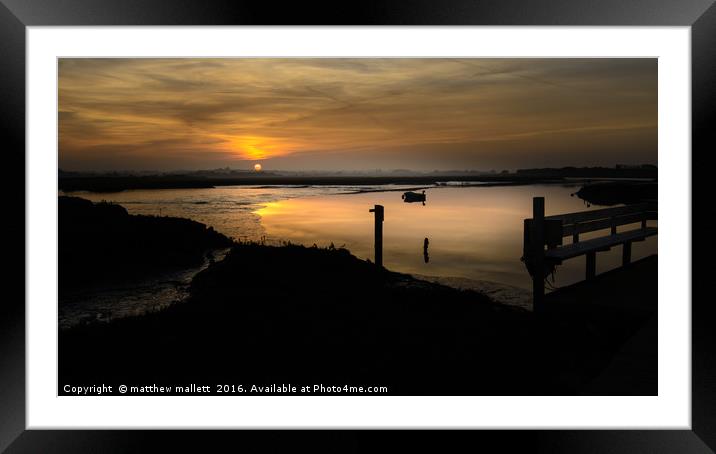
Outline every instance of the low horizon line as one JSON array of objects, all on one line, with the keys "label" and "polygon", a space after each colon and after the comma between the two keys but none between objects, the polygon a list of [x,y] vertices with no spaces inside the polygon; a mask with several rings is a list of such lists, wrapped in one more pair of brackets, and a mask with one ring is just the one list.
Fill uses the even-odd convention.
[{"label": "low horizon line", "polygon": [[209,168],[185,169],[158,169],[154,168],[138,169],[85,169],[81,170],[62,168],[58,168],[58,172],[71,173],[126,173],[149,172],[166,173],[219,171],[223,170],[234,171],[244,171],[248,173],[286,172],[303,173],[311,172],[320,173],[338,172],[343,173],[370,172],[398,172],[396,171],[419,173],[450,172],[482,172],[487,173],[507,171],[513,172],[523,170],[552,169],[591,169],[595,168],[616,169],[622,167],[628,169],[635,169],[647,167],[659,167],[656,163],[623,164],[617,163],[612,165],[587,165],[581,166],[575,165],[532,167],[479,169],[474,168],[462,169],[440,169],[420,170],[405,168],[375,168],[353,169],[297,169],[274,168],[257,171],[251,167],[233,167],[229,166]]}]

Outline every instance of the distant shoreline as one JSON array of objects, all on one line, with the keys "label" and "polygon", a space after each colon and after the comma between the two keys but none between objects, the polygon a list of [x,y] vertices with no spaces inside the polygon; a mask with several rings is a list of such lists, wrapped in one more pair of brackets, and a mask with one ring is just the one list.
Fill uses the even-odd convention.
[{"label": "distant shoreline", "polygon": [[234,177],[202,177],[190,175],[122,176],[59,176],[59,190],[67,192],[83,191],[98,192],[118,192],[134,189],[193,189],[212,188],[220,186],[273,186],[277,185],[316,186],[352,185],[356,186],[383,185],[408,185],[423,188],[442,185],[447,182],[454,181],[492,185],[554,184],[587,182],[593,179],[639,179],[650,178],[655,180],[657,176],[641,172],[607,169],[601,171],[579,172],[557,170],[553,171],[487,175],[456,175],[380,176],[304,176],[258,175]]},{"label": "distant shoreline", "polygon": [[488,182],[504,184],[522,184],[555,179],[508,176],[510,177],[496,176],[455,175],[457,176],[409,176],[405,177],[387,176],[376,176],[372,177],[360,176],[257,176],[224,178],[220,177],[209,178],[188,176],[184,177],[178,176],[145,176],[97,177],[68,177],[59,179],[59,189],[67,192],[83,190],[94,192],[116,192],[132,189],[191,189],[212,188],[222,186],[268,186],[285,185],[308,186],[362,186],[395,184],[396,185],[433,186],[439,183],[449,181]]}]

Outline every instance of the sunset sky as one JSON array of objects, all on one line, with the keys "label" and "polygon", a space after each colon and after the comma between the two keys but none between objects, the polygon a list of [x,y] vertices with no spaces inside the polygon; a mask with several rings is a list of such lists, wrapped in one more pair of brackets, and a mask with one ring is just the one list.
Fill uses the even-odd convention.
[{"label": "sunset sky", "polygon": [[477,169],[481,170],[555,166],[580,166],[657,163],[657,59],[194,59],[186,59],[59,59],[59,164],[63,170],[169,170],[226,167],[251,170],[259,162],[265,170]]}]

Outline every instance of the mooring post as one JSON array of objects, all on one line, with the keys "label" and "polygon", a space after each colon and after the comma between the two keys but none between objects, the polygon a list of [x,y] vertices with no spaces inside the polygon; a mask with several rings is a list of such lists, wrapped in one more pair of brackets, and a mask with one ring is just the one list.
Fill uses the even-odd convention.
[{"label": "mooring post", "polygon": [[545,289],[544,278],[545,280],[544,269],[544,216],[545,212],[544,197],[533,197],[533,210],[532,229],[530,237],[530,256],[534,270],[532,278],[533,282],[533,310],[535,313],[541,311],[544,298]]},{"label": "mooring post", "polygon": [[375,262],[379,267],[383,267],[382,257],[383,239],[383,235],[384,207],[381,205],[375,205],[374,208],[368,211],[374,213],[375,223],[375,237],[374,241],[375,247]]}]

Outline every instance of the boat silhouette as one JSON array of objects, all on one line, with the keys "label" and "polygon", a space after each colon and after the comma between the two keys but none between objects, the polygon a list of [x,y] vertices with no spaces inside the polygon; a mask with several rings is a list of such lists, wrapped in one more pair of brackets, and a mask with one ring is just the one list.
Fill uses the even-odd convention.
[{"label": "boat silhouette", "polygon": [[421,203],[425,204],[426,199],[426,195],[424,190],[420,193],[410,191],[406,192],[402,195],[402,199],[403,199],[405,203],[423,202]]}]

